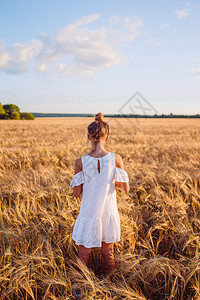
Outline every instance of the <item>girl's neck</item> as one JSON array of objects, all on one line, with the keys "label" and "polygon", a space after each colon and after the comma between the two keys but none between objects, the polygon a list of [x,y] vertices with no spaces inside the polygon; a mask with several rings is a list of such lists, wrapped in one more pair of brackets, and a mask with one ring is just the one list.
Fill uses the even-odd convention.
[{"label": "girl's neck", "polygon": [[92,149],[90,153],[90,154],[95,155],[102,154],[106,154],[107,152],[108,151],[104,148],[104,144],[100,142],[98,143],[97,143],[96,147],[95,144],[92,145]]}]

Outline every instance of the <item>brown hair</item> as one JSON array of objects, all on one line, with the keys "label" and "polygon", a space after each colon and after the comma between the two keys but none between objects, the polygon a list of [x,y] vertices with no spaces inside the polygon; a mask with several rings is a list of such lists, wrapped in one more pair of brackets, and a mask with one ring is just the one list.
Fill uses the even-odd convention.
[{"label": "brown hair", "polygon": [[99,142],[101,138],[107,136],[105,135],[109,135],[109,127],[108,123],[103,121],[103,116],[101,112],[95,115],[95,121],[88,125],[88,132],[94,139],[95,144]]}]

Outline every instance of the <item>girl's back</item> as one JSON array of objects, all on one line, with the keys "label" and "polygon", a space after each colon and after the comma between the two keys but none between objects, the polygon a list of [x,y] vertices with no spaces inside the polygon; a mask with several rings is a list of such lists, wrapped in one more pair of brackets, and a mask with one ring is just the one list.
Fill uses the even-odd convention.
[{"label": "girl's back", "polygon": [[129,180],[127,172],[123,169],[116,167],[115,162],[115,153],[109,151],[107,154],[99,158],[90,156],[91,155],[86,154],[81,157],[82,165],[82,169],[79,173],[75,174],[70,184],[72,187],[78,185],[83,184],[83,193],[82,195],[80,211],[74,226],[72,236],[77,245],[83,245],[86,247],[101,247],[103,241],[107,243],[111,243],[120,241],[120,220],[117,205],[115,181],[122,182],[128,182]]}]

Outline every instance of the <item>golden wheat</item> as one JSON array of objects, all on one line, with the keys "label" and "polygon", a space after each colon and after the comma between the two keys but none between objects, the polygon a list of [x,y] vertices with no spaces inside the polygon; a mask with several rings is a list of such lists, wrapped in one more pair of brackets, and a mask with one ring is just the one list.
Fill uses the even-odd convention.
[{"label": "golden wheat", "polygon": [[[130,194],[125,194],[117,189],[117,198],[121,224],[121,241],[115,244],[116,273],[110,279],[102,276],[102,260],[100,248],[94,248],[90,257],[88,268],[76,260],[77,247],[71,237],[72,230],[80,208],[81,198],[75,199],[69,184],[74,174],[74,163],[77,158],[90,151],[90,144],[87,140],[87,125],[94,119],[90,118],[46,118],[33,121],[0,121],[0,128],[0,251],[0,299],[74,299],[72,295],[72,283],[78,282],[86,299],[200,299],[200,121],[196,119],[104,119],[110,124],[111,132],[106,147],[108,151],[119,153],[123,157],[124,166],[130,177]],[[82,269],[77,269],[78,264]]]}]

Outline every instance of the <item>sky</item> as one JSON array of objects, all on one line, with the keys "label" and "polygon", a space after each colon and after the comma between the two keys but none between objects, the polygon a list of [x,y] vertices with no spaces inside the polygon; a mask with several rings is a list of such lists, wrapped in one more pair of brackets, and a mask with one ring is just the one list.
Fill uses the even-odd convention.
[{"label": "sky", "polygon": [[99,1],[37,0],[33,1],[21,0],[0,0],[0,103],[5,104],[12,103],[18,105],[22,112],[73,113],[87,113],[94,114],[100,112],[104,114],[134,113],[139,114],[196,114],[200,112],[200,0],[187,1],[177,0],[160,1],[156,0],[105,0]]}]

